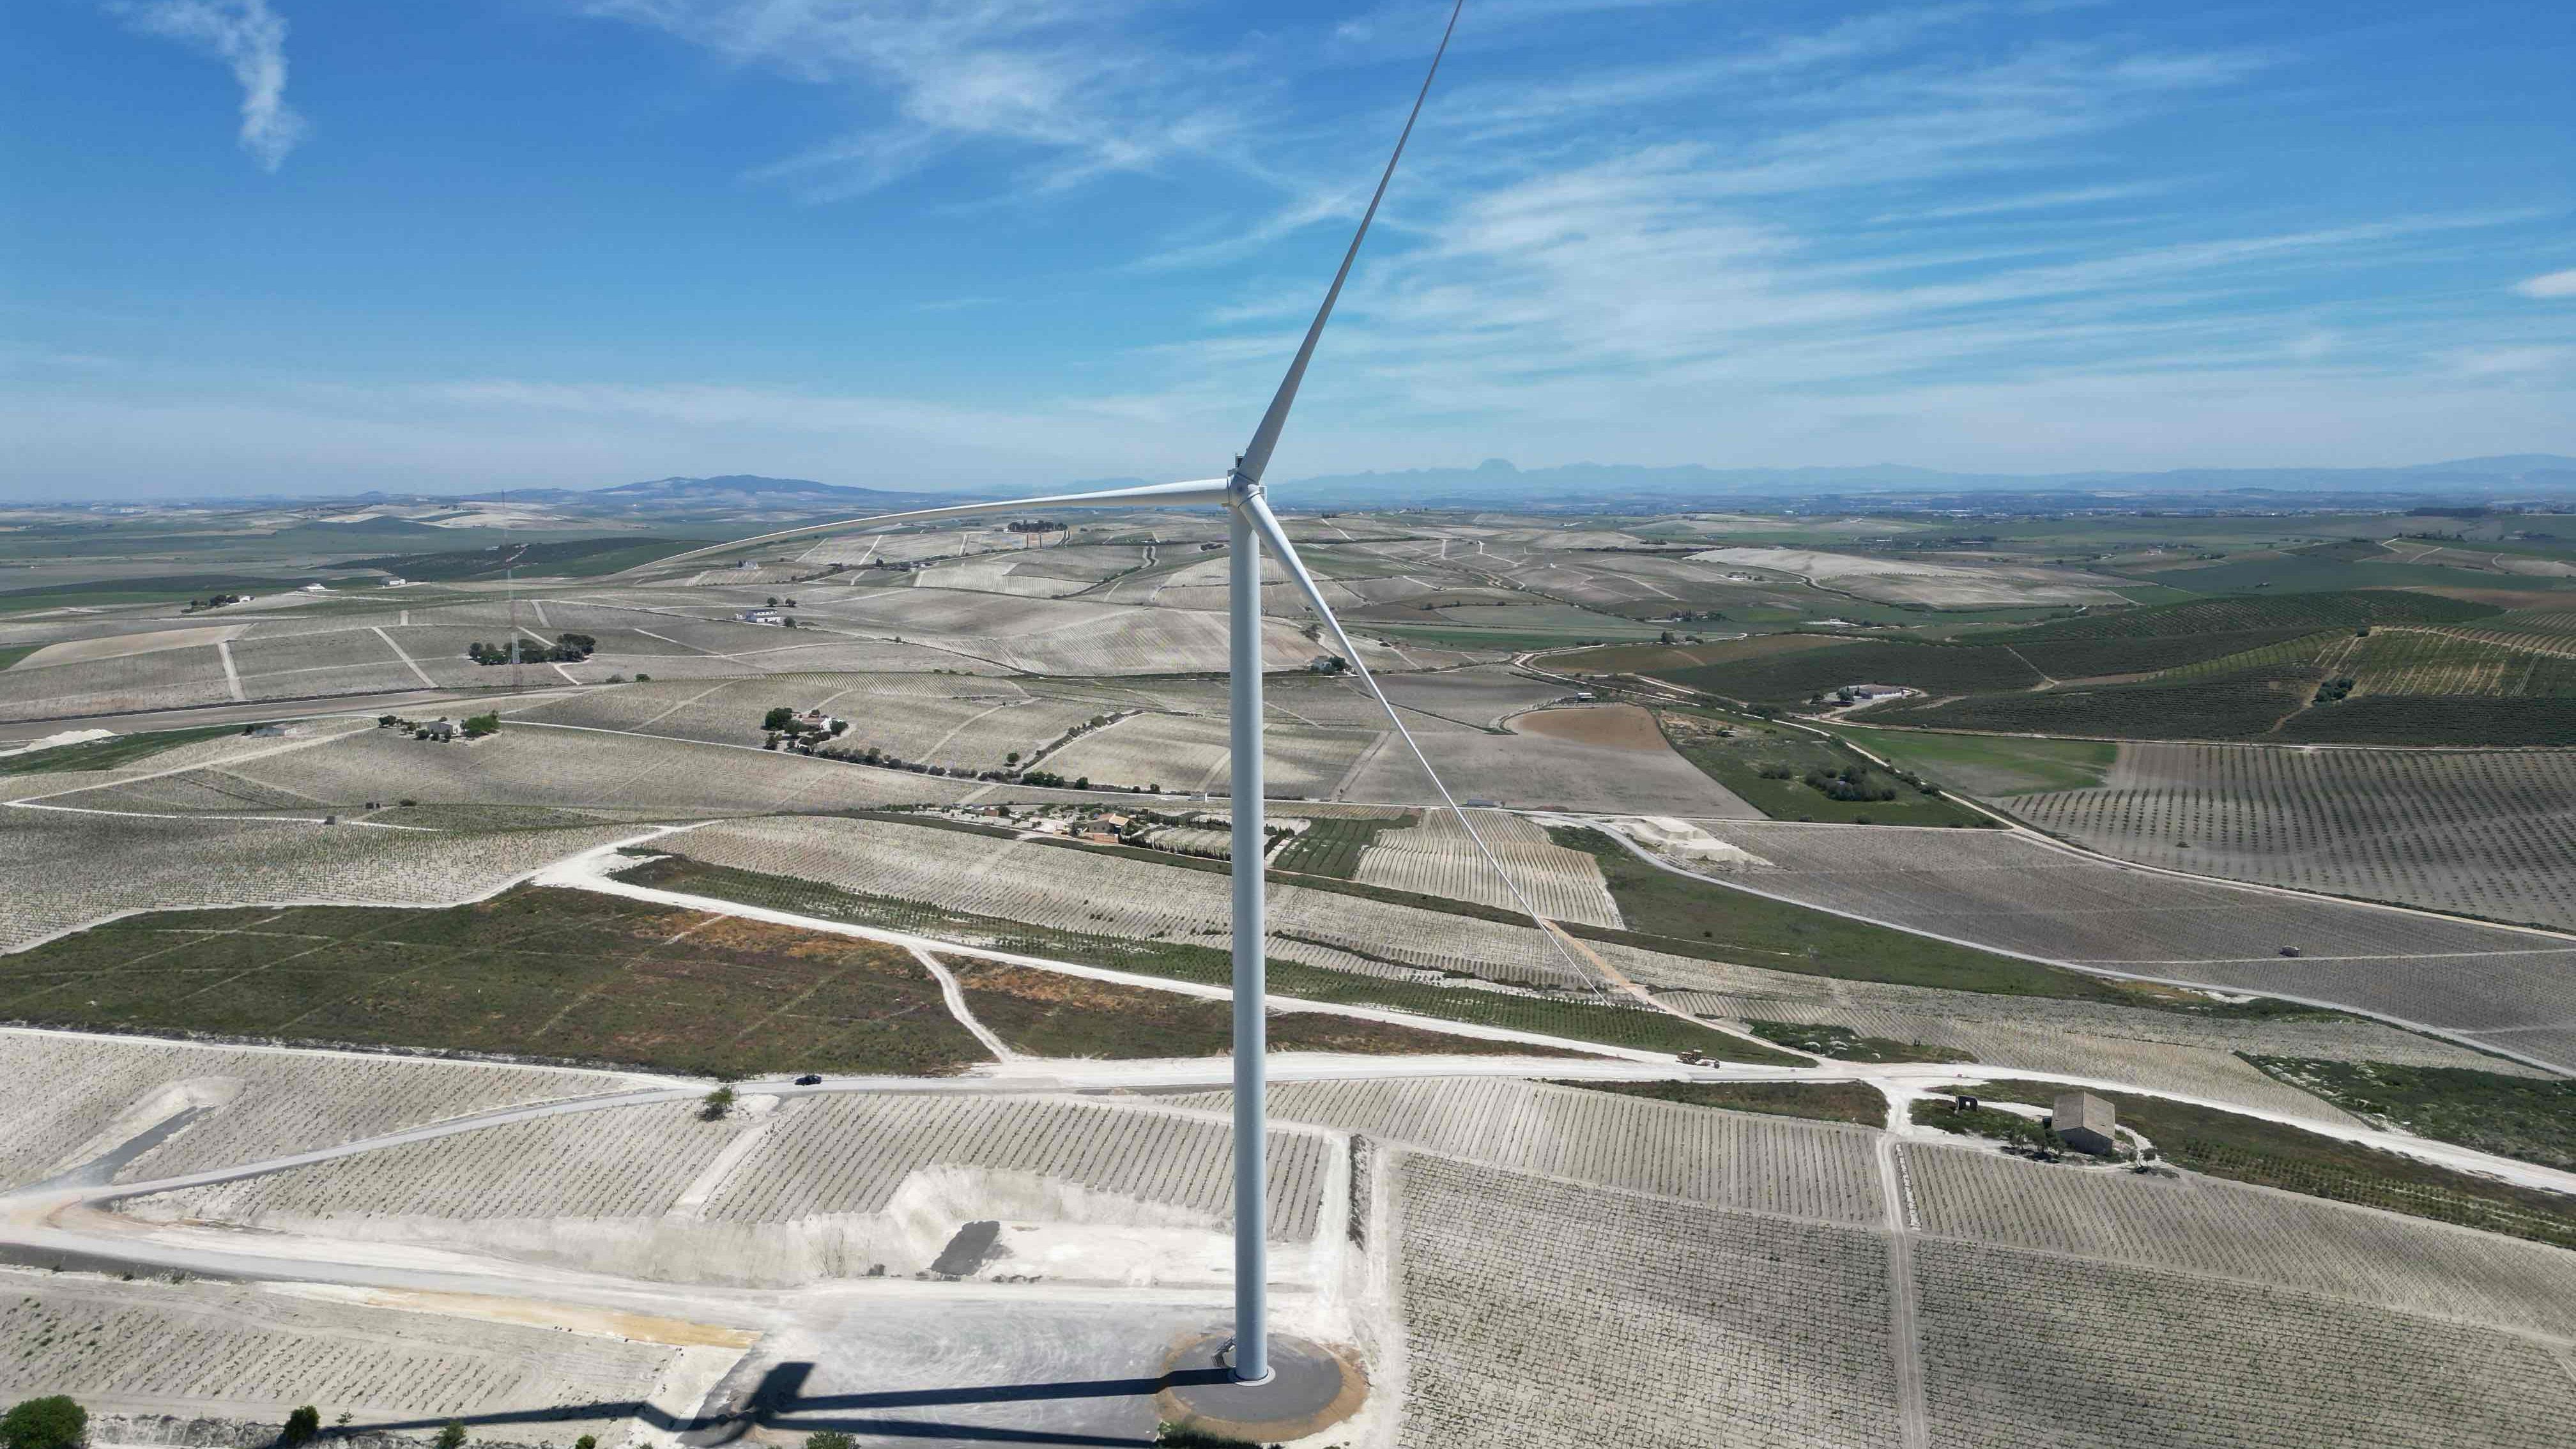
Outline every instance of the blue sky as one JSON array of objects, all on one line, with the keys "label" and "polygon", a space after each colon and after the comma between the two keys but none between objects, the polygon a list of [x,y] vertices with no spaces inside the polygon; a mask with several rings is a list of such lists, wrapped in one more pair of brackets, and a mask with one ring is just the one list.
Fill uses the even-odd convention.
[{"label": "blue sky", "polygon": [[[0,8],[1,497],[602,485],[676,473],[753,471],[882,486],[979,487],[1215,472],[1249,432],[1346,238],[1446,13],[1440,4],[1220,5],[1164,0],[438,0],[10,0]],[[2516,3],[1823,5],[1474,0],[1274,468],[1274,477],[1509,459],[1768,466],[1888,462],[1983,471],[2397,463],[2576,446],[2576,5]]]}]

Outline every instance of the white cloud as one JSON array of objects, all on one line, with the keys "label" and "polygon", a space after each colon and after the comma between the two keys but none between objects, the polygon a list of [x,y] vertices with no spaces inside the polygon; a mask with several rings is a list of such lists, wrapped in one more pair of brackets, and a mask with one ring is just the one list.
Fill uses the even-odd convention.
[{"label": "white cloud", "polygon": [[866,193],[926,167],[969,142],[1002,143],[1047,158],[1047,169],[1024,179],[1036,187],[1061,187],[1103,173],[1149,169],[1169,157],[1205,153],[1224,144],[1237,124],[1220,88],[1225,58],[1168,54],[1138,15],[1140,0],[1087,4],[1072,0],[582,0],[587,14],[659,29],[741,65],[767,68],[810,84],[854,84],[890,105],[893,113],[754,172],[761,178],[794,182],[812,200],[835,200]]},{"label": "white cloud", "polygon": [[306,133],[306,121],[284,101],[287,66],[284,48],[288,24],[262,0],[134,0],[111,6],[134,30],[193,46],[227,63],[243,90],[239,142],[267,170],[274,173]]},{"label": "white cloud", "polygon": [[2537,299],[2552,299],[2576,296],[2576,270],[2567,270],[2532,277],[2516,285],[2514,290],[2524,296]]}]

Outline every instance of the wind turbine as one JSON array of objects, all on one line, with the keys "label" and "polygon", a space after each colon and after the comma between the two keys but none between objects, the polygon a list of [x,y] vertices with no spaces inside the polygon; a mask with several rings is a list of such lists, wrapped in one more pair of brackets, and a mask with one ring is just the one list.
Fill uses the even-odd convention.
[{"label": "wind turbine", "polygon": [[[1235,1339],[1231,1369],[1236,1381],[1256,1385],[1272,1378],[1266,1322],[1266,967],[1261,558],[1264,547],[1283,564],[1364,688],[1376,699],[1449,808],[1521,906],[1565,955],[1567,945],[1511,878],[1432,767],[1401,717],[1376,682],[1266,500],[1263,478],[1322,333],[1403,153],[1464,4],[1457,0],[1400,136],[1337,271],[1285,375],[1244,452],[1223,477],[1098,491],[913,510],[801,527],[683,553],[656,561],[658,566],[814,535],[1004,512],[1096,506],[1159,507],[1222,505],[1228,511],[1230,563],[1229,631],[1232,858],[1232,970],[1235,1176]],[[1598,979],[1577,964],[1574,971],[1598,990]]]}]

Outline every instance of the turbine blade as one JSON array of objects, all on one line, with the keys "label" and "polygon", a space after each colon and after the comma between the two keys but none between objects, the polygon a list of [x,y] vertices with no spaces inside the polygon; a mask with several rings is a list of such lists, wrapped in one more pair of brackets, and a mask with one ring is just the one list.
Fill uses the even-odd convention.
[{"label": "turbine blade", "polygon": [[1567,948],[1568,935],[1543,915],[1518,885],[1446,786],[1400,715],[1366,667],[1354,645],[1321,594],[1320,588],[1261,494],[1247,494],[1234,505],[1249,518],[1267,546],[1289,572],[1305,599],[1332,635],[1358,679],[1374,697],[1442,799],[1521,908],[1557,948],[1558,954],[1598,993],[1606,989],[1598,973],[1586,969]]},{"label": "turbine blade", "polygon": [[1040,508],[1068,508],[1124,505],[1170,507],[1225,503],[1228,498],[1227,481],[1223,478],[1148,485],[1075,494],[1042,496],[912,510],[815,524],[715,545],[655,560],[636,568],[658,567],[763,546],[777,542],[850,530]]},{"label": "turbine blade", "polygon": [[1421,110],[1463,7],[1463,0],[1454,0],[1452,12],[1408,118],[1337,271],[1291,365],[1236,468],[1236,476],[1252,484],[1260,482],[1285,423],[1319,339],[1392,178]]}]

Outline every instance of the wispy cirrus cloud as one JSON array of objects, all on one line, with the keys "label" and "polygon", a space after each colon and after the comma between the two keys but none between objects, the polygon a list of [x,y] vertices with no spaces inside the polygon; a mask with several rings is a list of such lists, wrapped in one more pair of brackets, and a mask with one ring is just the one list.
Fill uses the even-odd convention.
[{"label": "wispy cirrus cloud", "polygon": [[807,83],[849,85],[868,94],[884,113],[835,138],[758,168],[754,175],[793,184],[811,200],[829,201],[863,194],[930,166],[962,147],[982,143],[1014,148],[1039,161],[1036,184],[1057,188],[1106,173],[1147,169],[1172,156],[1208,152],[1234,133],[1237,118],[1214,82],[1223,57],[1182,56],[1156,38],[1143,4],[1021,0],[583,0],[585,13],[661,30],[743,66],[763,67]]},{"label": "wispy cirrus cloud", "polygon": [[2523,296],[2535,299],[2552,299],[2576,297],[2576,269],[2534,276],[2519,283],[2512,289]]},{"label": "wispy cirrus cloud", "polygon": [[189,45],[226,63],[242,88],[239,142],[265,169],[274,173],[307,132],[306,121],[284,99],[288,68],[285,50],[288,23],[262,0],[117,0],[109,9],[137,32]]}]

